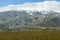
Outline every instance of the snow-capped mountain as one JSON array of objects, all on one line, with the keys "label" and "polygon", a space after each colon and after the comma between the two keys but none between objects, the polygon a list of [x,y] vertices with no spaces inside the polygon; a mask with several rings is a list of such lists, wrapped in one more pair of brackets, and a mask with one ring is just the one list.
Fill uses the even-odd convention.
[{"label": "snow-capped mountain", "polygon": [[33,11],[35,12],[31,11],[27,12],[26,10],[16,11],[17,10],[13,11],[8,11],[0,12],[0,28],[4,30],[13,29],[19,29],[21,27],[45,27],[43,26],[50,27],[55,27],[60,26],[59,23],[60,25],[60,13],[58,13],[53,11],[47,12],[49,11]]}]

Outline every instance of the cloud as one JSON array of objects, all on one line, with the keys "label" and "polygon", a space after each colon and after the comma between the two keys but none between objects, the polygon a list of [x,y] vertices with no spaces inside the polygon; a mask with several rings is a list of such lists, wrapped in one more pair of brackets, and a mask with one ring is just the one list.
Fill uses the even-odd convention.
[{"label": "cloud", "polygon": [[52,1],[48,1],[44,2],[44,10],[51,11],[53,11],[60,12],[60,2]]},{"label": "cloud", "polygon": [[43,11],[53,11],[60,12],[60,2],[52,1],[45,1],[43,2],[27,2],[23,4],[18,5],[14,5],[10,4],[10,5],[4,7],[0,7],[0,12],[13,10],[30,10],[35,11],[33,10],[41,11],[45,10]]}]

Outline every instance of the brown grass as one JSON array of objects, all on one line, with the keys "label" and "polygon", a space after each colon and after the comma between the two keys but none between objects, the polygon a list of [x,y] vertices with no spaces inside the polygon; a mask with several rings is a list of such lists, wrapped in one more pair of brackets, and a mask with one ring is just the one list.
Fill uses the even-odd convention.
[{"label": "brown grass", "polygon": [[52,30],[54,31],[50,30],[42,30],[40,31],[27,31],[15,32],[0,32],[0,40],[60,40],[60,31],[58,30]]}]

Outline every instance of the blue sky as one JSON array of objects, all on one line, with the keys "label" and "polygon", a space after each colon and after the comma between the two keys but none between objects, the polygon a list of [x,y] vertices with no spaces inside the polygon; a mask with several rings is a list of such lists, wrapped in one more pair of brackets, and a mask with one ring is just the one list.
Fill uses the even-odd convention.
[{"label": "blue sky", "polygon": [[[27,2],[41,2],[45,0],[0,0],[0,7],[3,6],[5,6],[11,4],[17,4],[15,5],[20,4]],[[59,1],[60,1],[60,0],[57,0]]]}]

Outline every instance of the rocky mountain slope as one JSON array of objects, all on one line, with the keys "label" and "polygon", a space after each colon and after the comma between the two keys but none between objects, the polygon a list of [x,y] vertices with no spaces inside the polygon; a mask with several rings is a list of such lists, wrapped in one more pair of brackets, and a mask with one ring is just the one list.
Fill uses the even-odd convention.
[{"label": "rocky mountain slope", "polygon": [[12,10],[12,11],[8,11],[0,12],[0,28],[5,30],[6,29],[13,29],[23,27],[59,27],[60,25],[59,26],[60,22],[60,13],[59,13],[52,11],[47,12],[49,11],[28,11],[30,12],[23,10],[18,11]]}]

